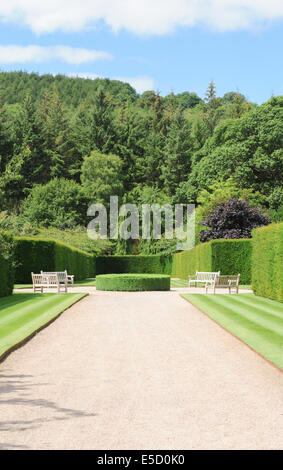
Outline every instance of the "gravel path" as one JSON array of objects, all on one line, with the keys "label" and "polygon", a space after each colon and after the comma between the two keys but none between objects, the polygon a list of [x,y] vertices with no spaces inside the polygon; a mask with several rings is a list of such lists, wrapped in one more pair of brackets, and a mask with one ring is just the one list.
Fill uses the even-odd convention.
[{"label": "gravel path", "polygon": [[151,293],[111,293],[90,291],[92,294],[68,310],[56,321],[0,364],[0,448],[9,449],[195,449],[282,449],[283,422],[283,377],[280,372],[180,297],[177,292]]}]

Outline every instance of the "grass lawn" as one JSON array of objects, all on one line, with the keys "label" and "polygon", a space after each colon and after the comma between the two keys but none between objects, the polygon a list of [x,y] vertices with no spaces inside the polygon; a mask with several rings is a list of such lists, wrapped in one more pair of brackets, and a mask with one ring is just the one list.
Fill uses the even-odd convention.
[{"label": "grass lawn", "polygon": [[185,294],[181,296],[201,310],[227,330],[236,336],[278,367],[283,370],[283,304],[275,301],[249,294],[228,295],[222,294]]},{"label": "grass lawn", "polygon": [[49,322],[54,319],[62,312],[88,294],[72,294],[32,293],[16,293],[11,296],[0,299],[0,358],[9,350],[23,341]]}]

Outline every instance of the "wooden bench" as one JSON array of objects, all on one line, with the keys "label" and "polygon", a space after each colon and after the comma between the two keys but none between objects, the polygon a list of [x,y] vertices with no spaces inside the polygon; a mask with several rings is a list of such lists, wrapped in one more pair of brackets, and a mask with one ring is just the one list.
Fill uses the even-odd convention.
[{"label": "wooden bench", "polygon": [[215,282],[216,277],[220,275],[220,271],[216,272],[202,272],[196,271],[196,275],[190,275],[189,278],[189,287],[191,287],[191,284],[195,284],[195,286],[198,284],[203,284],[205,285],[206,293],[209,286],[213,287]]},{"label": "wooden bench", "polygon": [[47,275],[58,274],[60,281],[66,281],[68,285],[69,284],[74,285],[74,275],[68,275],[67,270],[60,272],[45,272],[41,271],[42,276],[43,275]]},{"label": "wooden bench", "polygon": [[215,290],[219,288],[227,288],[229,292],[230,295],[233,288],[234,290],[235,288],[235,293],[237,293],[238,295],[239,290],[240,274],[236,275],[218,275],[215,280],[213,287],[213,293],[215,293]]},{"label": "wooden bench", "polygon": [[36,290],[40,290],[42,293],[44,288],[56,288],[59,293],[62,286],[63,287],[66,293],[67,291],[67,284],[65,278],[62,282],[59,277],[58,273],[44,274],[34,274],[33,272],[31,273],[33,286],[33,291],[36,292]]}]

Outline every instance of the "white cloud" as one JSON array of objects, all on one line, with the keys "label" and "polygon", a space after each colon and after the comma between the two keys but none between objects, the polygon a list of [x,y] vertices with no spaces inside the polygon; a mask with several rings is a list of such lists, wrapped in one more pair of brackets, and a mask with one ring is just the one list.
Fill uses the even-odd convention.
[{"label": "white cloud", "polygon": [[63,46],[44,47],[33,45],[26,46],[10,45],[0,46],[0,63],[18,63],[37,62],[35,63],[46,62],[52,60],[58,60],[72,64],[79,64],[89,62],[91,62],[102,59],[109,59],[113,57],[106,52]]},{"label": "white cloud", "polygon": [[125,29],[138,34],[165,34],[180,26],[188,27],[200,24],[219,30],[226,30],[247,29],[266,22],[283,18],[283,0],[277,0],[145,0],[48,0],[48,2],[36,0],[9,0],[9,2],[2,1],[0,5],[0,15],[3,21],[28,25],[35,33],[48,33],[56,30],[71,31],[79,31],[102,20],[115,31]]},{"label": "white cloud", "polygon": [[[129,83],[139,94],[143,93],[144,91],[153,90],[154,90],[155,86],[155,82],[153,81],[155,80],[150,77],[146,76],[140,76],[136,77],[108,77],[125,83]],[[106,78],[99,75],[92,73],[87,73],[81,72],[77,73],[73,72],[75,73],[69,73],[68,76],[71,77],[76,77],[88,79],[104,78]]]},{"label": "white cloud", "polygon": [[140,94],[146,91],[150,90],[154,90],[155,86],[154,80],[152,78],[145,76],[140,76],[136,77],[130,77],[126,78],[120,77],[116,77],[113,79],[118,80],[119,80],[123,82],[128,83]]}]

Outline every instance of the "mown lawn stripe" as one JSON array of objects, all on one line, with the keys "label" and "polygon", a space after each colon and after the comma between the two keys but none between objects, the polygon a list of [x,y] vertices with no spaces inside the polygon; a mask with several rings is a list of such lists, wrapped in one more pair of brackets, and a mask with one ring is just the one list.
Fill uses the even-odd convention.
[{"label": "mown lawn stripe", "polygon": [[[0,330],[0,358],[2,359],[6,353],[24,341],[61,314],[65,310],[88,294],[41,294],[39,295],[32,294],[16,294],[0,301],[1,314],[5,312],[5,306],[9,309],[11,316],[11,323],[6,323]],[[21,312],[21,304],[17,296],[21,297],[23,306],[27,300],[27,296],[30,296],[30,300],[34,300],[29,305],[29,313],[24,308],[24,313]],[[14,311],[10,309],[9,302],[13,305]],[[15,297],[17,301],[14,303]],[[16,320],[14,315],[16,313]]]},{"label": "mown lawn stripe", "polygon": [[217,299],[215,299],[217,304],[222,306],[229,312],[233,312],[233,313],[245,318],[253,323],[275,332],[277,334],[283,336],[283,319],[277,316],[272,313],[265,310],[258,309],[256,306],[252,306],[241,302],[241,297],[237,296],[222,295]]},{"label": "mown lawn stripe", "polygon": [[[235,305],[232,296],[220,294],[184,294],[181,296],[190,302],[205,313],[211,318],[251,347],[252,348],[281,369],[283,369],[283,336],[274,331],[246,318],[247,317],[235,312]],[[239,297],[246,294],[238,294]],[[252,308],[248,304],[247,309]],[[230,308],[226,306],[230,304]],[[257,316],[261,316],[260,312]],[[258,298],[255,303],[257,304]]]}]

